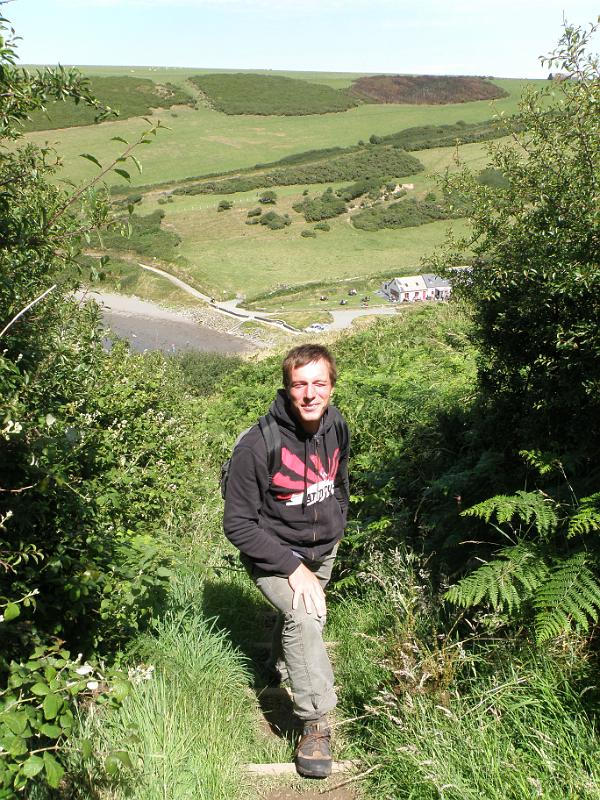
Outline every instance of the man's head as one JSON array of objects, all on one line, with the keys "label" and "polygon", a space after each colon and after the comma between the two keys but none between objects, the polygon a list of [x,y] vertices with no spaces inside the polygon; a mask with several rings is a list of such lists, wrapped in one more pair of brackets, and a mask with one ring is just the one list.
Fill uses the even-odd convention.
[{"label": "man's head", "polygon": [[306,344],[292,349],[285,358],[282,365],[283,381],[290,404],[295,415],[306,430],[312,433],[317,431],[322,417],[329,404],[330,397],[337,378],[337,374],[335,360],[326,347],[314,344]]}]

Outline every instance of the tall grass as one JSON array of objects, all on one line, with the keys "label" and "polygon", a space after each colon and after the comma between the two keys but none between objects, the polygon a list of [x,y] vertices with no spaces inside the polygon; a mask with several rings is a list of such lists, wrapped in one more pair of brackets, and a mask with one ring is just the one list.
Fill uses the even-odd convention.
[{"label": "tall grass", "polygon": [[444,618],[444,608],[431,596],[426,572],[413,553],[397,551],[375,561],[359,577],[359,589],[334,606],[330,622],[339,642],[336,675],[341,687],[341,708],[350,723],[344,730],[353,754],[370,767],[368,796],[392,800],[517,800],[540,797],[546,800],[590,800],[600,797],[600,743],[596,723],[598,704],[596,676],[572,644],[550,652],[505,638],[501,647],[496,640],[462,641],[455,635],[445,635],[451,621]]},{"label": "tall grass", "polygon": [[120,768],[118,779],[106,780],[98,766],[83,765],[88,778],[79,782],[79,798],[95,797],[82,790],[83,785],[107,785],[99,793],[99,797],[117,800],[229,800],[253,795],[243,776],[242,763],[260,758],[277,760],[278,741],[271,743],[258,731],[256,702],[247,691],[249,677],[243,656],[232,645],[225,631],[217,628],[214,620],[208,620],[204,612],[202,592],[196,575],[179,576],[172,595],[172,607],[155,626],[152,634],[139,639],[131,655],[140,666],[133,674],[134,688],[119,709],[85,721],[82,734],[93,739],[104,753],[126,751],[132,763],[132,768]]}]

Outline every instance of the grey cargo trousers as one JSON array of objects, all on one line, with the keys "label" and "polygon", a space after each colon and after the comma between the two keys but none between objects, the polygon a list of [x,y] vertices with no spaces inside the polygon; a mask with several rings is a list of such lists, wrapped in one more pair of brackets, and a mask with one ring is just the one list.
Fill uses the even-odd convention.
[{"label": "grey cargo trousers", "polygon": [[[265,573],[243,558],[246,568],[257,587],[278,612],[278,618],[273,631],[271,662],[289,681],[293,697],[295,714],[303,721],[313,721],[321,718],[335,707],[337,702],[332,667],[324,645],[322,634],[326,618],[316,616],[315,612],[308,614],[301,598],[297,610],[292,609],[293,592],[286,578]],[[333,551],[320,562],[303,562],[315,574],[324,590],[330,578],[337,550],[337,544]]]}]

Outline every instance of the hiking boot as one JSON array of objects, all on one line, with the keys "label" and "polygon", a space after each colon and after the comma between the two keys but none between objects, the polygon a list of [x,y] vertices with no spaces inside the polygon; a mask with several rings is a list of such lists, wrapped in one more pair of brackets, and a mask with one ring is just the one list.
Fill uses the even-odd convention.
[{"label": "hiking boot", "polygon": [[305,723],[301,737],[296,748],[295,757],[296,769],[299,775],[309,778],[327,778],[332,772],[332,760],[330,748],[330,730],[326,720],[322,719],[318,721]]}]

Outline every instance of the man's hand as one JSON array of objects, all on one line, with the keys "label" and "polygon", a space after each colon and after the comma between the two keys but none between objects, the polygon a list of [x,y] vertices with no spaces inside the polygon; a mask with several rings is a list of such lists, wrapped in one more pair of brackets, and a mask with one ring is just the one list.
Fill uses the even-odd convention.
[{"label": "man's hand", "polygon": [[318,617],[322,617],[326,615],[326,604],[324,592],[318,580],[312,572],[302,563],[296,569],[288,578],[288,582],[293,591],[292,609],[297,610],[300,599],[302,597],[307,613],[311,614],[314,609]]}]

